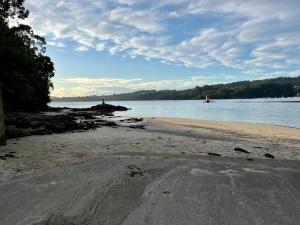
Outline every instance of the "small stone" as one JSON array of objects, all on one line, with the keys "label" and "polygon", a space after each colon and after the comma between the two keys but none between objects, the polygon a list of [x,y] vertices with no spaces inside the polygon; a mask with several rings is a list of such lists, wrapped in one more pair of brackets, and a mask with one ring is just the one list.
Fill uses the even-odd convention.
[{"label": "small stone", "polygon": [[275,159],[275,158],[272,154],[268,153],[264,154],[264,156],[268,158]]},{"label": "small stone", "polygon": [[144,171],[131,171],[130,174],[131,177],[139,176],[143,176],[144,175]]},{"label": "small stone", "polygon": [[240,152],[246,153],[250,153],[250,152],[242,148],[237,147],[237,148],[234,149],[235,151]]},{"label": "small stone", "polygon": [[211,152],[207,153],[209,155],[216,156],[220,156],[222,155],[218,153],[214,153]]},{"label": "small stone", "polygon": [[7,158],[16,158],[16,156],[12,154],[5,154],[4,157]]}]

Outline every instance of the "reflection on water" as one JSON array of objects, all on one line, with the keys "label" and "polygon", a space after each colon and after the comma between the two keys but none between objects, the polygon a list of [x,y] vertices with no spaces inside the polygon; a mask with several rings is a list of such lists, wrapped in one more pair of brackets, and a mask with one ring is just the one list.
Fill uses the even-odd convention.
[{"label": "reflection on water", "polygon": [[[186,118],[193,119],[226,121],[237,122],[243,122],[262,123],[280,125],[300,128],[300,97],[294,98],[261,99],[254,99],[216,100],[211,103],[204,103],[200,100],[182,100],[160,101],[121,101],[107,102],[111,104],[125,106],[132,109],[126,112],[120,112],[115,115],[124,116],[158,117]],[[98,102],[52,102],[49,106],[58,107],[75,107],[79,108],[88,107],[92,105],[101,104]]]}]

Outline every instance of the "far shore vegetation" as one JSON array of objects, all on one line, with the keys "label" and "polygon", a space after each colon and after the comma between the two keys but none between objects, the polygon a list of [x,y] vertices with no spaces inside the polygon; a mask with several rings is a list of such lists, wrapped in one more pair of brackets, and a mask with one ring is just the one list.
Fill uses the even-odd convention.
[{"label": "far shore vegetation", "polygon": [[214,99],[231,99],[264,98],[289,97],[300,96],[300,76],[296,77],[281,77],[272,79],[268,79],[251,81],[245,81],[235,82],[227,84],[207,85],[201,87],[197,86],[195,88],[183,90],[163,90],[159,91],[153,90],[143,90],[130,93],[99,96],[73,97],[60,97],[62,98],[52,97],[52,101],[100,101],[104,99],[108,101],[143,100],[187,100],[204,99],[206,95]]}]

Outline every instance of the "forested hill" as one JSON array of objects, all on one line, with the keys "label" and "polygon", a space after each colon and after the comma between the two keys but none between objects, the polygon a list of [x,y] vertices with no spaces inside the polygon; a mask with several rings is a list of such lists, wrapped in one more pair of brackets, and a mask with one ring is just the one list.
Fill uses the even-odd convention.
[{"label": "forested hill", "polygon": [[102,96],[71,97],[67,97],[59,98],[53,97],[52,101],[100,101],[104,99],[108,101],[115,100],[180,100],[203,99],[207,95],[214,99],[222,99],[245,98],[281,97],[290,97],[300,95],[300,76],[298,77],[280,77],[278,78],[261,80],[236,82],[227,84],[207,85],[201,87],[197,86],[195,88],[183,90],[163,90],[159,91],[153,90],[147,90],[137,91],[132,93],[118,94]]}]

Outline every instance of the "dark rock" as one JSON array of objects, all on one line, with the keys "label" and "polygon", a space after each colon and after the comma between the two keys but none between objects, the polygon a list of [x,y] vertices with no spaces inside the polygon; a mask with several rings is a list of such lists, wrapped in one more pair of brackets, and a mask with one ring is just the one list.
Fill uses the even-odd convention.
[{"label": "dark rock", "polygon": [[272,154],[268,153],[264,154],[264,156],[268,158],[275,159],[275,158]]},{"label": "dark rock", "polygon": [[41,121],[31,121],[30,124],[30,126],[34,128],[39,127],[43,125]]},{"label": "dark rock", "polygon": [[105,122],[100,122],[96,123],[97,125],[108,126],[118,126],[118,124],[116,122],[112,121],[103,121]]},{"label": "dark rock", "polygon": [[135,165],[128,165],[128,167],[127,165],[128,169],[134,169],[141,170],[141,168],[140,168]]},{"label": "dark rock", "polygon": [[64,123],[56,123],[58,124],[54,124],[49,128],[55,133],[63,133],[63,132],[67,131],[66,124]]},{"label": "dark rock", "polygon": [[128,126],[129,128],[136,129],[145,129],[144,125],[132,125]]},{"label": "dark rock", "polygon": [[4,157],[7,158],[15,158],[17,157],[13,154],[5,154]]},{"label": "dark rock", "polygon": [[104,121],[95,123],[97,127],[98,126],[100,125],[101,126],[118,126],[118,124],[116,122],[112,121]]},{"label": "dark rock", "polygon": [[131,177],[139,176],[143,176],[144,175],[144,171],[131,171],[130,174]]},{"label": "dark rock", "polygon": [[8,158],[16,158],[15,154],[14,156],[15,152],[12,152],[4,155],[0,155],[0,159],[2,160],[6,160]]},{"label": "dark rock", "polygon": [[118,106],[107,104],[101,104],[94,106],[90,107],[90,110],[97,111],[112,111],[110,112],[119,111],[126,111],[129,109],[127,108],[122,106]]},{"label": "dark rock", "polygon": [[48,112],[60,112],[64,110],[68,110],[71,108],[65,107],[51,107],[47,106],[49,107],[45,110]]},{"label": "dark rock", "polygon": [[208,152],[207,154],[213,156],[221,156],[221,154],[217,153]]},{"label": "dark rock", "polygon": [[18,116],[14,116],[16,115],[14,113],[10,113],[12,114],[6,115],[5,122],[6,125],[13,125],[19,128],[26,128],[30,127],[30,121],[28,117],[26,117],[26,114],[22,113]]},{"label": "dark rock", "polygon": [[19,128],[13,125],[9,125],[7,126],[6,127],[6,137],[9,138],[15,138],[22,137],[30,135],[30,131],[27,129]]},{"label": "dark rock", "polygon": [[129,169],[131,170],[129,174],[131,177],[142,176],[144,175],[145,171],[143,170],[139,167],[135,165],[129,165],[128,168]]},{"label": "dark rock", "polygon": [[250,153],[250,152],[244,149],[238,147],[234,149],[235,151],[240,152],[246,153]]},{"label": "dark rock", "polygon": [[102,125],[107,126],[118,126],[118,124],[113,121],[107,121]]},{"label": "dark rock", "polygon": [[106,115],[118,110],[123,111],[128,109],[125,107],[105,104],[85,109],[56,108],[49,108],[47,113],[31,112],[14,112],[7,114],[5,118],[7,138],[11,138],[22,137],[30,135],[43,135],[55,133],[63,133],[73,131],[75,130],[78,131],[88,130],[103,126],[118,127],[117,123],[113,121],[106,121],[98,118],[95,116],[101,114]]},{"label": "dark rock", "polygon": [[84,119],[95,119],[95,118],[92,114],[86,113],[82,115]]},{"label": "dark rock", "polygon": [[140,122],[143,121],[143,118],[132,118],[130,119],[136,122]]},{"label": "dark rock", "polygon": [[254,161],[254,159],[252,158],[247,158],[248,161]]},{"label": "dark rock", "polygon": [[163,191],[162,193],[166,194],[170,194],[170,192],[168,191]]},{"label": "dark rock", "polygon": [[31,132],[31,134],[36,135],[45,135],[53,133],[52,132],[44,127],[40,127],[40,128],[33,129]]}]

